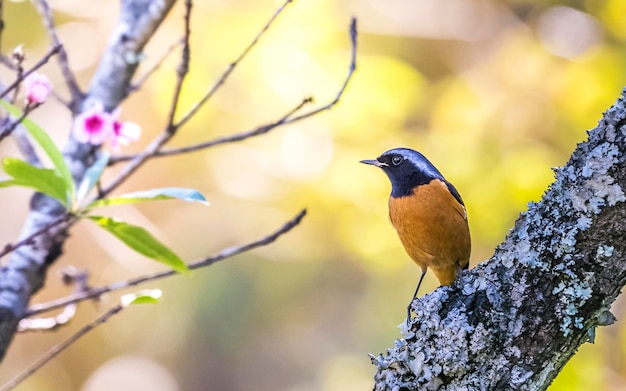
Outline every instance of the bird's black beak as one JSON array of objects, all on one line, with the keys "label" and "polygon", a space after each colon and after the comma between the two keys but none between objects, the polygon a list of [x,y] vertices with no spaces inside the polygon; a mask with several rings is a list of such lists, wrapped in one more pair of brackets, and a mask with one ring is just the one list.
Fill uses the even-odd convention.
[{"label": "bird's black beak", "polygon": [[378,167],[384,167],[388,165],[384,163],[374,159],[375,160],[361,160],[360,163],[371,165]]}]

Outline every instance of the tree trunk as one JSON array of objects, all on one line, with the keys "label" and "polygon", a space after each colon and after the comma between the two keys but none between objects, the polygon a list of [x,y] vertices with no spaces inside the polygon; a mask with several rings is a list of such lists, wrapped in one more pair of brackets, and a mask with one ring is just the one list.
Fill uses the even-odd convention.
[{"label": "tree trunk", "polygon": [[371,359],[377,367],[375,390],[545,390],[582,343],[593,340],[596,327],[613,323],[615,319],[609,308],[626,282],[626,198],[623,189],[626,185],[626,125],[625,91],[615,105],[606,112],[596,128],[588,132],[588,140],[578,145],[567,164],[555,171],[556,179],[539,202],[529,204],[529,209],[520,216],[503,243],[498,246],[493,257],[463,275],[450,287],[443,287],[413,302],[413,307],[417,315],[403,331],[404,339],[398,340],[388,353]]}]

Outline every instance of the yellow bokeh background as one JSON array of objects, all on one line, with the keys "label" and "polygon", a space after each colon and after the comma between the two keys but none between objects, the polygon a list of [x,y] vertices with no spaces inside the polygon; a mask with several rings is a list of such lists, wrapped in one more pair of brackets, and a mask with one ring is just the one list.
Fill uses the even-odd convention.
[{"label": "yellow bokeh background", "polygon": [[[358,68],[341,102],[330,111],[246,141],[174,157],[153,159],[121,187],[120,192],[172,186],[198,188],[211,201],[211,207],[172,201],[109,209],[106,213],[145,227],[188,261],[262,237],[305,206],[309,212],[302,225],[273,244],[185,276],[149,283],[145,287],[162,289],[165,297],[160,305],[131,307],[90,333],[24,383],[20,390],[246,390],[323,391],[372,389],[374,372],[366,353],[377,354],[392,346],[420,272],[408,259],[388,221],[386,201],[391,187],[382,172],[357,163],[397,146],[419,149],[456,185],[468,208],[473,244],[471,267],[488,258],[529,201],[537,201],[553,178],[552,167],[561,166],[626,85],[624,1],[620,0],[551,2],[466,0],[363,1],[299,0],[292,3],[216,94],[171,142],[171,146],[183,146],[232,134],[278,119],[310,95],[316,99],[312,107],[332,101],[345,77],[350,57],[348,26],[351,14],[359,19]],[[202,0],[193,5],[190,72],[177,114],[181,116],[210,88],[282,3],[278,0]],[[159,265],[137,255],[87,221],[73,227],[62,257],[50,270],[47,284],[33,300],[40,303],[69,293],[59,279],[66,266],[89,269],[93,287],[162,269]],[[51,0],[60,33],[81,86],[86,90],[120,12],[116,1]],[[598,330],[595,345],[585,344],[554,382],[550,390],[626,390],[626,327],[620,323]],[[123,152],[138,152],[162,131],[171,102],[178,52],[173,52],[142,88],[123,103],[121,118],[141,124],[143,137]],[[2,383],[116,302],[117,292],[95,303],[84,303],[72,323],[56,332],[18,335],[0,369]],[[5,2],[2,51],[6,54],[22,43],[30,66],[50,47],[31,2]],[[2,189],[1,243],[15,241],[28,210],[29,191]],[[138,75],[145,73],[182,34],[183,5],[178,3],[148,46]],[[70,113],[57,101],[51,100],[31,115],[62,146],[71,126]],[[44,67],[60,97],[68,96],[57,63],[53,61]],[[11,140],[0,144],[0,156],[20,156]],[[437,288],[437,280],[428,273],[422,294]],[[12,82],[14,75],[2,66],[0,76],[3,83]],[[618,319],[624,318],[620,299],[613,307]],[[105,175],[105,183],[123,166],[119,164]]]}]

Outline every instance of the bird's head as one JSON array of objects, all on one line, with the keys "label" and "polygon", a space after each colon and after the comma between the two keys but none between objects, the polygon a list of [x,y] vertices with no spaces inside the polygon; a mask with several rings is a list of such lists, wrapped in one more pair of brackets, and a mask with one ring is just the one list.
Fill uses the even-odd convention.
[{"label": "bird's head", "polygon": [[406,196],[412,194],[415,187],[429,183],[434,179],[438,179],[448,184],[448,183],[434,165],[422,154],[414,150],[406,148],[396,148],[387,151],[374,160],[362,160],[361,163],[372,165],[380,168],[386,173],[390,180],[392,185],[392,197],[399,197]]}]

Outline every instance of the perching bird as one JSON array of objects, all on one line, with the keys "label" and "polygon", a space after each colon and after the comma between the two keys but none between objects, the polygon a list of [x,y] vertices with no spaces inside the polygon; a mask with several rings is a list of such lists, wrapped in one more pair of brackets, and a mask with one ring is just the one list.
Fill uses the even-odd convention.
[{"label": "perching bird", "polygon": [[471,246],[470,236],[465,206],[459,193],[421,153],[408,148],[397,148],[385,152],[375,160],[362,160],[361,163],[377,166],[385,172],[391,181],[392,188],[389,200],[389,217],[408,255],[422,270],[418,284],[407,310],[407,319],[410,319],[411,304],[417,293],[428,268],[432,270],[442,285],[450,285],[455,279],[459,270],[468,268]]}]

